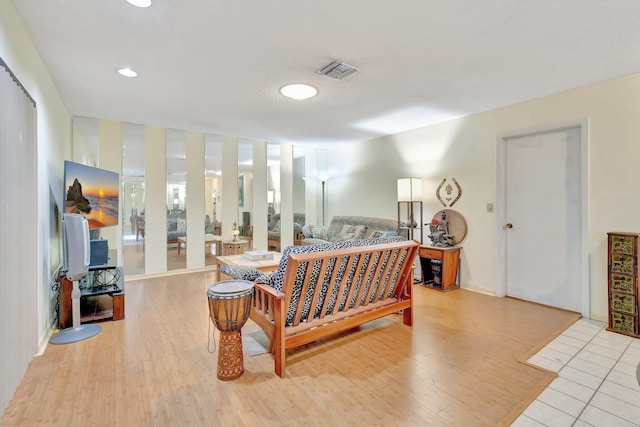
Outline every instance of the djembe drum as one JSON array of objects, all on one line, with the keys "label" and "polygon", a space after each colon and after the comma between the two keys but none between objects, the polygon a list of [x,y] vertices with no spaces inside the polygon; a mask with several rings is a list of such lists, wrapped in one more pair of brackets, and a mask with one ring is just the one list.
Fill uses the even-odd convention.
[{"label": "djembe drum", "polygon": [[218,352],[218,358],[217,377],[222,380],[229,380],[238,378],[244,373],[241,329],[249,316],[254,287],[253,283],[243,280],[229,280],[210,285],[207,292],[210,316],[220,333],[220,342]]}]

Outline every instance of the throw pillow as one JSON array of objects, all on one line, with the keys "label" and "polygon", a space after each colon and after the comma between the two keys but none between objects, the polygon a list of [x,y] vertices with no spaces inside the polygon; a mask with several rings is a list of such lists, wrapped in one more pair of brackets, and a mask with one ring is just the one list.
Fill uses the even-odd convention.
[{"label": "throw pillow", "polygon": [[263,275],[263,273],[255,268],[250,266],[236,265],[226,265],[221,267],[220,268],[220,272],[229,275],[235,279],[242,280],[254,281],[259,277]]},{"label": "throw pillow", "polygon": [[382,237],[385,233],[385,232],[377,230],[375,230],[371,233],[370,238],[372,239],[376,239]]},{"label": "throw pillow", "polygon": [[312,236],[311,237],[320,239],[327,240],[328,236],[327,230],[323,226],[319,225],[310,225],[310,230],[312,234]]},{"label": "throw pillow", "polygon": [[368,228],[368,227],[363,225],[359,225],[355,227],[354,234],[354,239],[360,239],[364,238],[365,235]]},{"label": "throw pillow", "polygon": [[187,228],[186,224],[186,220],[182,219],[183,218],[178,218],[176,222],[177,224],[177,231],[184,232],[186,232],[186,228]]},{"label": "throw pillow", "polygon": [[275,232],[280,232],[281,221],[279,220],[278,220],[274,227],[272,231]]},{"label": "throw pillow", "polygon": [[271,279],[274,273],[275,272],[271,272],[267,273],[264,273],[255,279],[255,282],[258,283],[264,284],[271,285]]},{"label": "throw pillow", "polygon": [[366,231],[366,227],[362,225],[355,226],[353,225],[349,225],[345,224],[337,235],[336,237],[336,241],[345,241],[350,240],[359,239],[363,238]]},{"label": "throw pillow", "polygon": [[311,227],[307,224],[302,227],[302,231],[306,239],[307,238],[311,238],[313,237],[313,233],[311,232],[310,228]]}]

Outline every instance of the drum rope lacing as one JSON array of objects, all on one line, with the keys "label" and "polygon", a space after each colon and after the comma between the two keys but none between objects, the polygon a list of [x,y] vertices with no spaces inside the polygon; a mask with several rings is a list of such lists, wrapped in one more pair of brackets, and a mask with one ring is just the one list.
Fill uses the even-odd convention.
[{"label": "drum rope lacing", "polygon": [[[213,320],[209,314],[208,331],[208,340],[207,349],[210,354],[215,353],[217,347],[215,335],[215,329],[216,331],[215,327],[212,334],[211,328],[212,323],[213,325]],[[213,349],[211,349],[211,337],[213,337]]]}]

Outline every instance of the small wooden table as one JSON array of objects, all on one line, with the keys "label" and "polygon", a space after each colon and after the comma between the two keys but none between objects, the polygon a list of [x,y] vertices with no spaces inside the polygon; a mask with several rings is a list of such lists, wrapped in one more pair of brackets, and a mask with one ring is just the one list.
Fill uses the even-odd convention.
[{"label": "small wooden table", "polygon": [[252,261],[244,257],[244,255],[233,255],[216,257],[217,268],[216,275],[216,281],[220,281],[220,267],[227,265],[240,265],[253,267],[263,272],[269,272],[277,270],[279,264],[282,257],[282,254],[278,252],[273,252],[274,256],[273,259],[267,260]]},{"label": "small wooden table", "polygon": [[[222,249],[221,245],[222,241],[222,236],[210,234],[205,234],[204,239],[205,249],[207,245],[216,244],[216,255],[220,255],[222,253]],[[181,251],[181,245],[184,244],[186,248],[187,239],[186,236],[181,236],[177,238],[178,242],[178,256]]]},{"label": "small wooden table", "polygon": [[448,291],[459,288],[459,281],[458,272],[459,268],[460,246],[448,247],[438,247],[421,245],[419,249],[419,257],[421,262],[423,281],[424,285],[443,291]]}]

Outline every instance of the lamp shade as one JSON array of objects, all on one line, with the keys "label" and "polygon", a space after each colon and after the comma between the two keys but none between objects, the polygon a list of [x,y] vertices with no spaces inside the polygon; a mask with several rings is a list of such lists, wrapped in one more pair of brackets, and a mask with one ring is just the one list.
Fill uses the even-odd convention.
[{"label": "lamp shade", "polygon": [[406,201],[411,202],[419,200],[422,198],[422,178],[402,178],[397,180],[398,201]]}]

